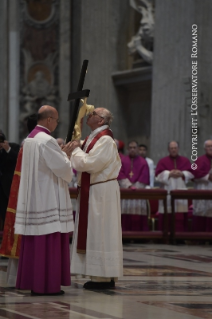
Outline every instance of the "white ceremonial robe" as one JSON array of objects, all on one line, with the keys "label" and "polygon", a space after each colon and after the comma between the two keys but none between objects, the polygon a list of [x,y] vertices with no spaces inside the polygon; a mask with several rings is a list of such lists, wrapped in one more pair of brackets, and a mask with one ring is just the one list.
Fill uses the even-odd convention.
[{"label": "white ceremonial robe", "polygon": [[[122,199],[121,202],[121,212],[122,214],[135,215],[142,215],[146,216],[147,214],[147,204],[146,200],[140,199],[132,199],[126,200],[128,199]],[[141,189],[145,188],[146,184],[138,182],[134,183],[134,184],[130,182],[130,180],[126,178],[126,179],[119,180],[120,189],[121,188],[127,189],[131,186],[133,186],[137,189]]]},{"label": "white ceremonial robe", "polygon": [[56,232],[67,233],[73,231],[74,227],[72,208],[69,192],[68,185],[72,178],[72,174],[71,163],[66,154],[62,152],[55,139],[46,133],[40,132],[33,138],[27,138],[24,143],[23,150],[21,177],[18,198],[15,226],[15,234],[30,235],[42,235],[51,234]]},{"label": "white ceremonial robe", "polygon": [[[75,229],[73,237],[71,253],[71,273],[84,275],[94,277],[100,277],[111,278],[123,276],[123,258],[122,237],[121,222],[120,193],[119,186],[116,180],[106,182],[90,186],[89,196],[88,219],[87,237],[86,254],[81,254],[77,253],[77,247],[80,195],[77,201],[77,208],[75,224]],[[80,187],[81,181],[81,172],[88,172],[90,175],[90,183],[92,184],[117,178],[121,167],[121,163],[115,142],[110,136],[102,136],[96,143],[89,153],[86,153],[79,148],[77,148],[73,151],[71,159],[73,167],[78,171],[78,184]],[[106,128],[104,126],[91,133],[92,137],[85,146],[86,149],[94,136]]]},{"label": "white ceremonial robe", "polygon": [[19,259],[13,258],[9,258],[8,262],[7,271],[7,287],[14,287],[16,286],[17,276],[18,267]]},{"label": "white ceremonial robe", "polygon": [[152,188],[154,187],[155,175],[155,168],[153,160],[147,157],[144,159],[146,160],[149,167],[150,181],[150,187]]},{"label": "white ceremonial robe", "polygon": [[[177,178],[173,178],[173,177],[169,178],[170,171],[166,170],[165,170],[159,174],[156,178],[156,180],[160,182],[162,184],[160,188],[167,190],[168,194],[170,193],[171,190],[187,190],[186,184],[187,184],[190,179],[194,178],[193,174],[192,174],[188,171],[182,171],[185,177],[185,182],[181,177]],[[178,213],[184,213],[188,211],[188,201],[186,200],[175,200],[175,212]],[[172,212],[171,203],[171,196],[169,195],[167,197],[167,212],[170,213]],[[159,210],[157,210],[161,213],[165,213],[164,212],[163,200],[159,200]]]},{"label": "white ceremonial robe", "polygon": [[[193,200],[193,214],[198,216],[211,217],[212,217],[212,201],[210,200]],[[196,179],[194,180],[195,184],[195,188],[199,190],[212,190],[212,183],[209,179],[208,181],[209,175],[210,174],[208,174],[203,177],[198,179]]]}]

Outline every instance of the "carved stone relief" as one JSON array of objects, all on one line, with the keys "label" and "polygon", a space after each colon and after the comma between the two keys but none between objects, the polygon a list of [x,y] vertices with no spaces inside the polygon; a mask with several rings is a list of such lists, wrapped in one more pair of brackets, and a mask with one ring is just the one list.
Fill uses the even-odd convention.
[{"label": "carved stone relief", "polygon": [[27,133],[25,127],[24,123],[28,115],[36,113],[41,105],[48,104],[58,108],[59,104],[58,75],[59,35],[59,19],[58,10],[59,12],[58,0],[38,0],[21,0],[21,68],[20,103],[20,130],[21,138],[25,137]]},{"label": "carved stone relief", "polygon": [[152,64],[153,58],[153,51],[154,29],[154,24],[155,26],[154,17],[154,10],[153,1],[149,0],[129,0],[130,2],[130,6],[142,15],[140,22],[140,26],[138,31],[135,36],[133,36],[131,40],[128,44],[129,54],[135,55],[137,53],[143,61],[147,62],[148,64]]}]

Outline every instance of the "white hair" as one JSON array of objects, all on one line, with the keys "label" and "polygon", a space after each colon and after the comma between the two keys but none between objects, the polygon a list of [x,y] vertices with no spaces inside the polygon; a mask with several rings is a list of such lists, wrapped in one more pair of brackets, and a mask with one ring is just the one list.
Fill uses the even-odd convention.
[{"label": "white hair", "polygon": [[110,126],[113,120],[113,116],[111,112],[107,109],[105,108],[101,108],[98,112],[99,115],[104,118],[104,123],[105,125],[109,125]]},{"label": "white hair", "polygon": [[206,143],[210,141],[212,142],[212,140],[210,139],[209,139],[205,141],[204,144],[204,149],[206,147]]}]

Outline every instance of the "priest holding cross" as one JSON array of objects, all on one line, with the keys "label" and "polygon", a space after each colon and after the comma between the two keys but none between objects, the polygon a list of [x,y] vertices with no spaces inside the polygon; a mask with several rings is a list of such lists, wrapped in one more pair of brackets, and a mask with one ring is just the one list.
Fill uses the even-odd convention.
[{"label": "priest holding cross", "polygon": [[79,194],[77,204],[76,222],[71,254],[71,273],[89,276],[91,280],[84,284],[84,289],[110,289],[115,287],[115,282],[117,278],[123,275],[123,258],[120,203],[120,192],[117,177],[121,167],[121,163],[120,159],[110,126],[112,121],[112,115],[110,111],[104,108],[97,108],[87,117],[87,124],[91,129],[91,133],[85,140],[81,148],[80,142],[76,141],[70,142],[71,160],[73,168],[78,171],[78,178]]},{"label": "priest holding cross", "polygon": [[[78,173],[77,179],[79,191],[76,210],[75,228],[72,245],[71,256],[71,273],[85,276],[89,276],[91,280],[84,284],[84,289],[111,289],[115,287],[115,282],[119,277],[123,275],[123,257],[120,202],[120,192],[117,178],[121,167],[121,163],[116,144],[113,138],[113,134],[110,128],[113,118],[111,112],[104,108],[98,108],[94,110],[94,107],[86,103],[90,90],[82,90],[88,63],[88,61],[84,60],[80,76],[77,92],[70,94],[68,100],[75,99],[74,112],[74,117],[78,114],[77,121],[72,120],[67,138],[68,143],[63,150],[71,154],[71,160],[72,166]],[[81,121],[85,115],[88,115],[86,124],[90,127],[91,133],[85,140],[82,146],[79,140],[81,136]],[[84,97],[83,104],[78,113],[79,101]]]}]

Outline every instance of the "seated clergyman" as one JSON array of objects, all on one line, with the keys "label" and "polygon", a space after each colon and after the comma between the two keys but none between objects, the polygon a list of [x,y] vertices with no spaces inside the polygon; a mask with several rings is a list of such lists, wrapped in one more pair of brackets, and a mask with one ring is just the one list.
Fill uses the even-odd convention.
[{"label": "seated clergyman", "polygon": [[[207,140],[204,144],[205,155],[199,156],[195,163],[197,164],[197,169],[193,171],[195,178],[194,183],[195,181],[195,188],[201,190],[212,190],[212,140]],[[203,231],[212,232],[212,200],[193,200],[193,220],[192,225],[193,231]]]},{"label": "seated clergyman", "polygon": [[[128,145],[128,156],[122,157],[122,166],[118,178],[119,184],[121,188],[129,188],[141,189],[146,187],[149,183],[149,168],[146,160],[139,155],[139,149],[137,141],[131,141]],[[124,199],[121,201],[122,217],[122,230],[127,231],[149,231],[148,225],[147,206],[146,200],[139,199],[135,199],[129,200]]]},{"label": "seated clergyman", "polygon": [[[194,177],[192,173],[191,164],[188,158],[179,155],[179,143],[173,141],[168,144],[168,149],[169,155],[159,160],[157,165],[155,174],[157,179],[160,183],[162,188],[168,191],[180,189],[187,189],[186,184],[188,181]],[[178,231],[187,231],[187,224],[188,200],[175,200],[175,214],[176,212],[175,221],[175,229]],[[158,225],[160,230],[164,229],[163,228],[163,212],[164,214],[163,202],[159,200],[159,214]],[[167,200],[167,208],[169,223],[169,230],[171,230],[171,199],[169,194]]]}]

